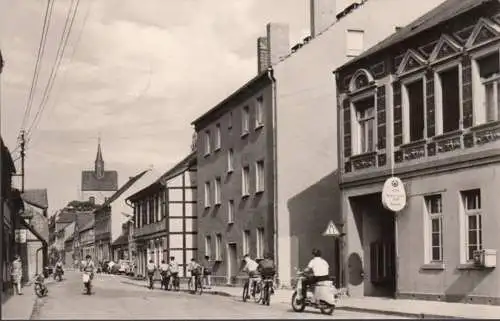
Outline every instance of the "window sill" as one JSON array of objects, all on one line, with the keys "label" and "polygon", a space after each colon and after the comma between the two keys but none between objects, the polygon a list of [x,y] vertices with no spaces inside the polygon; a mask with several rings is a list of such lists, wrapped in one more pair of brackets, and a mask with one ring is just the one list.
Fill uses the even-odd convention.
[{"label": "window sill", "polygon": [[421,270],[445,270],[445,264],[443,263],[427,263],[421,266]]},{"label": "window sill", "polygon": [[244,138],[249,135],[249,131],[244,131],[243,133],[242,131],[241,138]]},{"label": "window sill", "polygon": [[470,131],[480,131],[484,129],[495,127],[499,125],[500,125],[500,121],[489,121],[491,122],[487,122],[480,124],[478,124],[470,128]]},{"label": "window sill", "polygon": [[205,205],[204,208],[206,209],[208,209],[212,206],[210,205]]},{"label": "window sill", "polygon": [[251,195],[249,194],[244,194],[240,197],[243,199],[247,198]]},{"label": "window sill", "polygon": [[261,124],[257,124],[255,127],[255,130],[258,130],[264,127],[264,124],[263,123],[259,123]]},{"label": "window sill", "polygon": [[228,225],[233,225],[234,223],[234,221],[228,221]]},{"label": "window sill", "polygon": [[264,192],[263,188],[262,190],[256,190],[255,194],[257,195],[260,194],[264,193]]},{"label": "window sill", "polygon": [[206,153],[203,155],[205,158],[209,156],[210,155],[209,151],[208,153]]},{"label": "window sill", "polygon": [[463,264],[459,264],[457,267],[458,270],[487,270],[492,268],[489,268],[477,265],[473,263],[467,263]]},{"label": "window sill", "polygon": [[437,135],[432,138],[434,140],[432,141],[436,141],[445,140],[443,139],[454,137],[462,134],[463,132],[463,130],[461,129],[457,129],[459,130],[456,130],[441,134]]},{"label": "window sill", "polygon": [[424,138],[422,139],[421,139],[413,141],[406,143],[403,144],[398,147],[402,148],[407,148],[411,147],[418,146],[425,144],[427,141],[428,140]]},{"label": "window sill", "polygon": [[218,148],[217,146],[214,150],[214,152],[217,152],[221,150],[221,149],[220,145]]},{"label": "window sill", "polygon": [[234,170],[235,169],[228,169],[227,172],[227,174],[232,174]]},{"label": "window sill", "polygon": [[218,202],[218,201],[214,203],[215,208],[216,207],[219,207],[221,204],[221,202]]}]

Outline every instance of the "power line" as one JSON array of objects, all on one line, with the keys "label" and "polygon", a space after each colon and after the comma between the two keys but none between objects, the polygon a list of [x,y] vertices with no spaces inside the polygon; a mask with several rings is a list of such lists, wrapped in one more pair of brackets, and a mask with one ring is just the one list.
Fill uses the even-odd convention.
[{"label": "power line", "polygon": [[49,79],[45,87],[41,103],[33,121],[27,131],[29,135],[28,142],[31,140],[32,132],[38,125],[42,114],[48,101],[62,60],[68,41],[76,14],[78,10],[80,0],[76,0],[76,5],[73,7],[75,0],[72,0],[69,9],[67,13],[66,18],[64,29],[62,33],[55,61],[50,74]]},{"label": "power line", "polygon": [[38,79],[41,66],[41,62],[45,51],[47,35],[50,27],[50,22],[53,10],[54,0],[48,0],[45,12],[41,38],[40,40],[34,72],[30,88],[29,94],[25,111],[21,126],[22,130],[26,124],[28,120],[29,116],[32,106],[34,95],[35,90],[38,83]]}]

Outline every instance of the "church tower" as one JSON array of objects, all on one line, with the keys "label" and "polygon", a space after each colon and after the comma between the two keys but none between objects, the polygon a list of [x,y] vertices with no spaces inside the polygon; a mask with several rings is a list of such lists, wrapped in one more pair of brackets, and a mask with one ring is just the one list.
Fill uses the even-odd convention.
[{"label": "church tower", "polygon": [[96,158],[95,163],[95,174],[97,178],[101,178],[104,177],[104,162],[102,154],[101,145],[101,140],[99,136],[98,141],[98,146]]}]

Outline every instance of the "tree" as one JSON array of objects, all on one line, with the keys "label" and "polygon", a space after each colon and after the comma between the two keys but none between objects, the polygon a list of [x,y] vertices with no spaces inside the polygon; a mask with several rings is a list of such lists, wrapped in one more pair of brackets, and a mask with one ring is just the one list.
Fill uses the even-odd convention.
[{"label": "tree", "polygon": [[73,200],[68,203],[66,207],[68,208],[72,208],[78,211],[91,211],[96,209],[100,207],[100,205],[92,203],[88,201],[83,201]]}]

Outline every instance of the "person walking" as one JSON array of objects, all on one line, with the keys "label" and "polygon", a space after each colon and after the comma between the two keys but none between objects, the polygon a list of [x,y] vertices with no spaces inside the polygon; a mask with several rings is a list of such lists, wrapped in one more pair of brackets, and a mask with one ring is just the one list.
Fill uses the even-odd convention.
[{"label": "person walking", "polygon": [[23,295],[22,290],[21,292],[22,272],[22,262],[19,255],[15,255],[14,259],[12,263],[11,272],[11,276],[14,288],[16,291],[18,295]]},{"label": "person walking", "polygon": [[211,289],[211,273],[212,275],[211,265],[209,260],[209,256],[205,256],[204,258],[203,265],[203,277],[205,285],[205,288],[210,289]]}]

